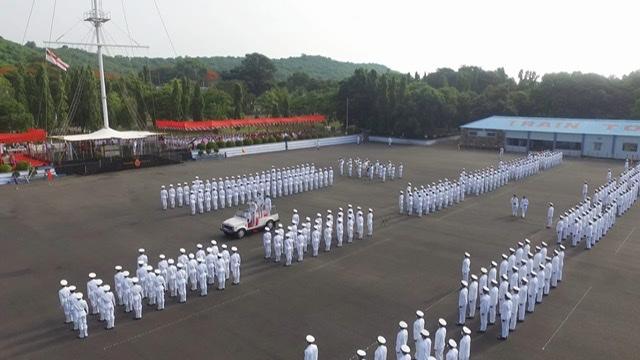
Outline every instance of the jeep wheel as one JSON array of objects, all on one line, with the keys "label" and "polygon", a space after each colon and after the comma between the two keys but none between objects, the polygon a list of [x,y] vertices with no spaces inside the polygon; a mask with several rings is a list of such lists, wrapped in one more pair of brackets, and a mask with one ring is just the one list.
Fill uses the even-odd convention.
[{"label": "jeep wheel", "polygon": [[238,239],[240,239],[244,237],[246,233],[244,229],[241,229],[237,231],[236,235]]}]

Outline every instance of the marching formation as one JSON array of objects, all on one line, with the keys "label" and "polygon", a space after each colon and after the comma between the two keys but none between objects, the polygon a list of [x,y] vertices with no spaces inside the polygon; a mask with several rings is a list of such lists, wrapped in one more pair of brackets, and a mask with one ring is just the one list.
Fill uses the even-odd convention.
[{"label": "marching formation", "polygon": [[316,190],[333,185],[334,179],[333,168],[318,168],[313,163],[275,169],[253,174],[221,178],[216,178],[201,180],[198,176],[190,183],[178,183],[176,187],[171,183],[167,189],[164,185],[161,186],[160,195],[161,205],[163,210],[185,207],[190,210],[191,215],[200,214],[238,205],[264,197],[274,198],[293,195],[304,192]]},{"label": "marching formation", "polygon": [[634,167],[623,171],[618,180],[612,179],[609,171],[607,177],[607,184],[599,187],[594,193],[592,198],[584,196],[586,181],[583,187],[583,200],[574,207],[566,211],[559,218],[556,224],[557,243],[567,240],[571,241],[571,246],[576,247],[583,239],[585,243],[585,249],[590,249],[601,240],[615,223],[617,216],[621,216],[638,200],[640,181],[640,164]]},{"label": "marching formation", "polygon": [[525,314],[534,312],[537,305],[542,303],[544,297],[550,294],[551,289],[556,288],[563,277],[565,248],[562,244],[549,255],[548,250],[548,244],[544,242],[532,249],[530,240],[525,238],[524,242],[518,242],[516,248],[509,248],[509,255],[502,253],[500,264],[492,260],[488,268],[480,267],[480,275],[470,274],[471,264],[471,257],[470,253],[465,253],[462,263],[462,277],[458,300],[458,325],[463,326],[469,320],[474,319],[478,310],[480,320],[479,327],[479,332],[486,332],[489,325],[494,325],[498,315],[501,327],[498,339],[506,340],[510,332],[515,331],[517,324],[525,321]]},{"label": "marching formation", "polygon": [[232,247],[230,253],[225,243],[219,251],[216,240],[211,240],[211,246],[206,248],[206,253],[202,244],[197,244],[195,252],[187,254],[186,249],[181,248],[176,260],[167,257],[163,254],[159,255],[155,270],[149,263],[145,248],[138,249],[137,266],[135,272],[130,273],[120,265],[114,266],[113,289],[94,273],[89,273],[86,285],[86,296],[66,280],[60,280],[59,301],[67,324],[73,323],[73,329],[79,333],[78,337],[82,339],[88,337],[87,317],[95,314],[100,322],[105,322],[105,329],[110,330],[115,327],[115,306],[123,306],[125,314],[133,312],[133,319],[142,319],[144,299],[148,300],[147,305],[160,311],[165,309],[165,295],[176,299],[176,303],[186,303],[188,290],[198,293],[202,296],[207,296],[209,287],[215,287],[219,290],[224,290],[229,279],[234,286],[240,283],[241,258],[236,247]]},{"label": "marching formation", "polygon": [[358,158],[354,159],[350,158],[346,161],[346,173],[345,170],[345,161],[343,158],[339,158],[338,162],[339,172],[340,176],[356,177],[360,179],[364,178],[373,181],[377,179],[385,183],[387,177],[391,180],[396,180],[396,169],[399,180],[403,177],[404,168],[402,162],[397,166],[389,160],[386,165],[377,160],[374,162],[367,159],[362,159]]},{"label": "marching formation", "polygon": [[[399,322],[393,351],[397,360],[466,360],[470,359],[471,347],[471,330],[465,326],[461,330],[458,341],[453,338],[457,332],[447,338],[447,321],[442,318],[438,319],[438,327],[434,329],[433,342],[430,338],[431,334],[425,326],[424,311],[416,310],[416,319],[411,326],[411,344],[409,340],[409,325],[404,321]],[[372,360],[388,360],[387,340],[382,336],[377,336]],[[304,360],[318,360],[318,348],[312,335],[306,335],[307,346],[304,351]],[[358,348],[355,355],[358,360],[367,359],[367,351]],[[414,346],[413,351],[409,344]]]},{"label": "marching formation", "polygon": [[[511,180],[518,180],[536,174],[540,171],[559,165],[562,161],[562,152],[546,152],[528,154],[527,158],[518,159],[505,163],[501,161],[497,168],[490,167],[467,174],[466,170],[462,169],[458,181],[446,179],[418,188],[408,183],[406,193],[401,189],[398,200],[400,214],[423,216],[446,208],[465,200],[465,195],[475,194],[476,196],[493,191],[505,185]],[[526,211],[526,207],[523,207],[523,218]],[[528,207],[528,200],[524,199]]]},{"label": "marching formation", "polygon": [[291,225],[286,227],[286,231],[282,224],[278,224],[277,228],[273,229],[266,227],[263,236],[264,257],[268,261],[274,260],[278,264],[284,255],[284,266],[291,266],[293,261],[302,262],[306,253],[308,253],[311,245],[311,257],[318,257],[321,244],[324,244],[323,251],[330,252],[333,244],[338,247],[342,247],[345,239],[346,230],[346,243],[352,243],[355,237],[360,240],[373,235],[373,209],[369,208],[366,217],[366,234],[365,230],[365,216],[361,207],[357,205],[355,213],[352,204],[347,204],[346,220],[342,207],[338,208],[334,226],[334,216],[332,210],[328,209],[323,223],[323,214],[317,213],[312,227],[310,217],[302,218],[295,208],[291,218]]}]

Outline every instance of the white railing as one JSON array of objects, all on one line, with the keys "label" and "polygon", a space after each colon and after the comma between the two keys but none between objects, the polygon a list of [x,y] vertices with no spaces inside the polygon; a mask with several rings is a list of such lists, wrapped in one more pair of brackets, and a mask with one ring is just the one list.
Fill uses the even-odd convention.
[{"label": "white railing", "polygon": [[[430,146],[442,141],[453,140],[458,136],[452,136],[454,137],[449,137],[431,140],[406,139],[402,138],[398,138],[392,137],[392,144],[410,145],[425,146]],[[376,142],[383,143],[387,144],[389,140],[389,137],[375,136],[369,136],[369,142]]]},{"label": "white railing", "polygon": [[[299,149],[312,148],[317,146],[321,147],[356,143],[358,135],[350,135],[348,136],[332,137],[326,138],[290,141],[288,143],[288,150],[295,150]],[[231,157],[255,154],[268,153],[272,152],[285,151],[286,147],[284,142],[264,144],[243,146],[224,148],[219,149],[220,154],[226,154],[227,157]],[[192,150],[192,157],[195,159],[206,159],[208,155],[199,156],[197,150]]]}]

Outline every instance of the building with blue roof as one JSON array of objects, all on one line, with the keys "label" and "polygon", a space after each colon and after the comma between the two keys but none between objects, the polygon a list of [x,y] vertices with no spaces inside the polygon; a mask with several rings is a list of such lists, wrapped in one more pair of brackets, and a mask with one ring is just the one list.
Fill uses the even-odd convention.
[{"label": "building with blue roof", "polygon": [[468,147],[491,148],[499,149],[501,147],[510,152],[522,152],[546,150],[561,150],[566,155],[604,158],[629,159],[640,159],[640,120],[587,119],[532,117],[500,116],[492,116],[487,118],[475,121],[461,126],[461,145]]}]

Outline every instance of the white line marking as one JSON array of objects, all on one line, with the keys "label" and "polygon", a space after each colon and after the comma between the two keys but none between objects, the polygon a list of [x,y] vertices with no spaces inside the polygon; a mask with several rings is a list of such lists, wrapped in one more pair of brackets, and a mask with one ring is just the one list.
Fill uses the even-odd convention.
[{"label": "white line marking", "polygon": [[636,227],[634,227],[624,240],[619,246],[615,252],[615,254],[619,254],[618,253],[623,246],[630,237],[632,234],[636,229]]},{"label": "white line marking", "polygon": [[190,314],[174,321],[164,324],[143,332],[131,337],[121,341],[106,346],[102,349],[106,351],[112,348],[132,341],[166,328],[173,325],[183,322],[203,313],[236,301],[245,297],[251,296],[260,291],[260,288],[255,290],[251,291],[223,302],[214,305],[196,312]]},{"label": "white line marking", "polygon": [[542,348],[543,352],[547,346],[559,331],[568,319],[590,291],[593,287],[591,285],[586,291],[581,298],[574,306],[568,314],[548,340]]}]

